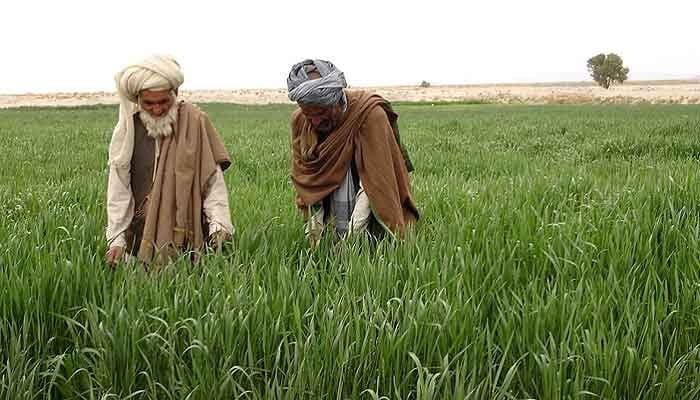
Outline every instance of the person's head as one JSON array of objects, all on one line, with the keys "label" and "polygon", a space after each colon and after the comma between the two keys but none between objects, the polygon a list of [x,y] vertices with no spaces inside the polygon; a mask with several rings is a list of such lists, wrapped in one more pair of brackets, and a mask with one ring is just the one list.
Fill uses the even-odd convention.
[{"label": "person's head", "polygon": [[341,120],[347,105],[346,97],[343,90],[347,85],[343,73],[330,62],[322,60],[306,60],[293,65],[287,80],[289,100],[297,102],[303,115],[312,126],[315,131],[321,134],[328,134],[336,128]]},{"label": "person's head", "polygon": [[317,133],[324,135],[326,135],[334,130],[339,124],[342,119],[345,109],[345,103],[342,97],[341,99],[337,104],[329,106],[299,103],[298,104],[302,114]]},{"label": "person's head", "polygon": [[169,135],[172,131],[171,124],[177,120],[177,93],[179,87],[184,81],[184,76],[179,65],[173,58],[166,56],[153,56],[129,66],[116,75],[117,90],[124,100],[138,105],[139,115],[151,136],[160,136]]}]

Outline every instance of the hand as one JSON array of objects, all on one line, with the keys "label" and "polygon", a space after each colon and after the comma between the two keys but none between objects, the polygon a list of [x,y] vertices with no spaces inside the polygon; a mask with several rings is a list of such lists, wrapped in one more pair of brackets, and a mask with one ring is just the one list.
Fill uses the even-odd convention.
[{"label": "hand", "polygon": [[321,235],[320,232],[314,231],[310,231],[312,232],[307,232],[306,236],[309,243],[309,244],[311,251],[315,251],[318,247],[320,243],[321,239]]},{"label": "hand", "polygon": [[118,263],[123,260],[124,248],[120,246],[114,246],[110,247],[105,256],[106,262],[111,268],[115,268]]},{"label": "hand", "polygon": [[225,243],[231,240],[231,235],[227,232],[223,230],[220,230],[213,233],[209,236],[208,243],[209,247],[213,249],[215,253],[220,253]]}]

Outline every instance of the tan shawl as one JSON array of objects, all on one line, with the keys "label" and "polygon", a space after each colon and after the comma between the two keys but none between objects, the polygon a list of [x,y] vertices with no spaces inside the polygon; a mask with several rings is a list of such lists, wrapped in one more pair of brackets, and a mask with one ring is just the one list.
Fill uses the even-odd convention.
[{"label": "tan shawl", "polygon": [[220,137],[206,114],[191,104],[182,101],[179,105],[179,114],[173,134],[162,139],[155,178],[148,199],[143,238],[138,254],[138,259],[147,263],[155,260],[161,263],[176,255],[180,249],[189,249],[198,252],[203,248],[205,237],[203,226],[203,198],[207,181],[215,172],[218,163],[224,171],[231,164],[230,157]]},{"label": "tan shawl", "polygon": [[319,202],[338,188],[344,178],[353,158],[368,198],[372,209],[382,222],[395,233],[402,235],[407,225],[417,221],[419,214],[410,190],[410,180],[407,167],[408,162],[401,150],[396,121],[398,117],[383,97],[362,91],[347,91],[348,107],[340,125],[319,144],[317,134],[298,109],[292,116],[292,178],[297,194],[296,203],[305,214],[308,207]]}]

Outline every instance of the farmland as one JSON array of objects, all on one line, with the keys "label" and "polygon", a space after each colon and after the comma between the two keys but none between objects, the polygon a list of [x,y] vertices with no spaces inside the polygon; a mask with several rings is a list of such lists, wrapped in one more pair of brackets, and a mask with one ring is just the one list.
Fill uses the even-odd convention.
[{"label": "farmland", "polygon": [[103,264],[107,144],[118,112],[114,106],[0,109],[0,398],[172,399],[288,398],[489,399],[526,398],[549,399],[696,399],[700,393],[700,105],[631,105],[541,106],[404,103],[397,105],[402,136],[416,167],[411,183],[423,218],[403,243],[382,242],[376,247],[357,237],[338,245],[326,240],[315,253],[306,244],[289,177],[289,106],[204,105],[235,160],[226,177],[236,234],[232,248],[223,255],[209,255],[196,267],[181,259],[156,274],[133,266],[110,271]]}]

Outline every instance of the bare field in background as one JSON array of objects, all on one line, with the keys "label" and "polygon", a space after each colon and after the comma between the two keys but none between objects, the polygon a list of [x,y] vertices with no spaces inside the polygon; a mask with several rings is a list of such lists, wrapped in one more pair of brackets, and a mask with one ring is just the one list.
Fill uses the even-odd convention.
[{"label": "bare field in background", "polygon": [[[607,90],[586,82],[537,83],[529,84],[453,85],[423,87],[417,86],[401,86],[364,88],[377,92],[391,101],[422,102],[439,102],[448,101],[506,104],[700,104],[700,80],[686,80],[684,81],[633,81]],[[0,108],[7,108],[31,106],[78,106],[100,104],[116,104],[118,100],[116,94],[111,92],[97,92],[95,93],[65,93],[41,94],[0,95]],[[250,89],[183,91],[182,95],[188,100],[198,103],[276,104],[289,103],[285,89]]]}]

